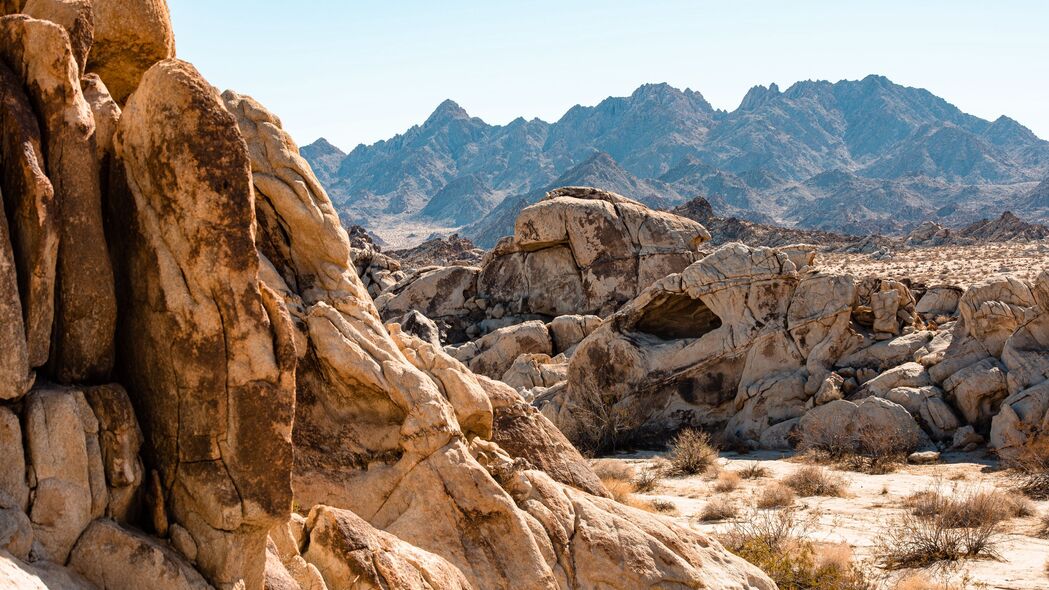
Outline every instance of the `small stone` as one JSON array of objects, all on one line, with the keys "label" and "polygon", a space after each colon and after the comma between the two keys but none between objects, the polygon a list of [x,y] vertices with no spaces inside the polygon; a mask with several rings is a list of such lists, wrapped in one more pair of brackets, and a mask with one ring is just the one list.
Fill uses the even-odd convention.
[{"label": "small stone", "polygon": [[940,460],[941,453],[938,451],[923,451],[909,454],[907,459],[910,464],[922,465],[938,463]]}]

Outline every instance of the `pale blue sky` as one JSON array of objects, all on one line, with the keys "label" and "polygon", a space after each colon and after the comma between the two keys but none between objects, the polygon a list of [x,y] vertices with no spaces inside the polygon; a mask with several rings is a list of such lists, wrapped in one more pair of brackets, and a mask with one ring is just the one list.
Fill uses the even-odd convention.
[{"label": "pale blue sky", "polygon": [[991,120],[1005,113],[1049,139],[1049,1],[767,1],[605,0],[508,2],[443,0],[418,1],[252,0],[168,0],[174,21],[178,56],[194,63],[214,85],[252,95],[277,113],[300,145],[324,136],[344,150],[390,137],[424,120],[442,99],[452,98],[473,115],[501,125],[518,116],[554,121],[575,104],[593,105],[608,95],[624,96],[644,82],[663,82],[700,91],[717,108],[734,110],[750,86],[775,82],[783,89],[799,79],[858,79],[870,73],[882,74],[901,84],[924,87],[971,113]]}]

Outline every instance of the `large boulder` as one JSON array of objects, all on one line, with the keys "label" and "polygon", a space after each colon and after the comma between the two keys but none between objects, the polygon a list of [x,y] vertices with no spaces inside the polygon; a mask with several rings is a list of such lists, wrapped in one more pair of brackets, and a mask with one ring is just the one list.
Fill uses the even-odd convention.
[{"label": "large boulder", "polygon": [[493,302],[517,305],[525,312],[554,316],[576,313],[609,314],[653,281],[682,270],[697,259],[696,246],[710,239],[709,234],[699,223],[667,213],[652,211],[641,204],[616,194],[584,187],[567,187],[550,192],[542,201],[524,209],[516,218],[513,240],[500,244],[485,260],[478,282],[478,293]]},{"label": "large boulder", "polygon": [[439,556],[417,548],[388,533],[378,531],[352,512],[325,506],[315,506],[310,512],[306,525],[309,537],[308,549],[303,557],[321,571],[329,590],[348,590],[360,588],[395,588],[407,590],[428,590],[432,589],[469,590],[473,587],[460,570]]},{"label": "large boulder", "polygon": [[113,195],[112,207],[120,228],[117,249],[122,265],[120,276],[124,314],[121,328],[122,368],[146,436],[146,449],[159,473],[160,503],[168,512],[167,520],[185,528],[198,546],[197,565],[215,586],[228,588],[243,580],[249,588],[261,587],[264,571],[266,531],[285,518],[291,504],[290,469],[295,357],[291,324],[281,299],[258,281],[260,263],[254,240],[255,208],[248,154],[234,117],[225,108],[221,99],[190,64],[167,59],[149,69],[124,111],[113,143],[128,188]]},{"label": "large boulder", "polygon": [[80,389],[56,388],[34,389],[27,397],[25,413],[25,432],[30,468],[35,477],[32,504],[29,514],[37,544],[35,557],[63,564],[76,541],[91,521],[103,513],[106,505],[106,486],[101,470],[102,461],[97,439],[98,423]]},{"label": "large boulder", "polygon": [[802,416],[799,423],[800,442],[803,446],[839,450],[850,448],[855,451],[868,451],[881,446],[898,450],[914,450],[922,439],[922,433],[914,418],[903,406],[877,397],[867,397],[856,403],[845,400],[839,400],[814,408]]},{"label": "large boulder", "polygon": [[210,590],[211,586],[206,581],[185,559],[169,547],[145,535],[125,529],[116,523],[108,520],[97,520],[90,525],[77,542],[69,559],[68,567],[99,588],[107,590],[135,590],[147,587],[154,587],[175,590]]},{"label": "large boulder", "polygon": [[522,354],[544,354],[549,355],[553,353],[553,343],[546,325],[541,321],[533,320],[499,329],[488,334],[477,340],[449,350],[452,356],[466,364],[474,372],[496,379],[502,377]]},{"label": "large boulder", "polygon": [[175,56],[175,42],[166,0],[92,0],[94,28],[93,43],[87,65],[87,71],[98,74],[108,87],[119,104],[124,104],[132,92],[137,88],[144,73],[156,63]]}]

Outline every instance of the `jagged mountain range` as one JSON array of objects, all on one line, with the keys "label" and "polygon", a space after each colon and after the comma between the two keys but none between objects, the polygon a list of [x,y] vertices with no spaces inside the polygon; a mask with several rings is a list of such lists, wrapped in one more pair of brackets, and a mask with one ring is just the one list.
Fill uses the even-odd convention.
[{"label": "jagged mountain range", "polygon": [[706,197],[720,213],[766,223],[860,234],[902,232],[927,219],[954,226],[1009,209],[1033,219],[1049,220],[1049,144],[1008,116],[989,121],[967,114],[926,90],[898,85],[879,75],[856,81],[802,81],[783,91],[775,85],[753,87],[734,111],[715,110],[699,92],[658,84],[643,85],[628,97],[611,97],[592,107],[574,106],[556,123],[519,118],[505,125],[489,125],[449,100],[441,104],[426,121],[391,139],[357,147],[347,154],[322,139],[302,149],[347,222],[361,224],[397,246],[411,242],[397,232],[399,227],[423,228],[457,229],[483,247],[509,233],[515,213],[557,185],[586,184],[618,192],[658,207],[671,207],[698,196]]}]

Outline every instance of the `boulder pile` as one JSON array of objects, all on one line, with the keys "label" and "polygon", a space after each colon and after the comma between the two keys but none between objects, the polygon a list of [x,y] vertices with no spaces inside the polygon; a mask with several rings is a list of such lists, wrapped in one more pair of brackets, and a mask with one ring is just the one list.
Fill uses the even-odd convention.
[{"label": "boulder pile", "polygon": [[711,237],[699,223],[664,212],[655,211],[620,195],[585,187],[566,187],[547,194],[545,199],[524,209],[516,219],[514,235],[503,239],[484,257],[479,267],[461,266],[425,267],[380,293],[375,301],[384,319],[393,319],[414,308],[444,326],[451,342],[459,343],[526,320],[550,320],[563,315],[609,315],[656,280],[683,269],[701,257],[697,247]]},{"label": "boulder pile", "polygon": [[[532,589],[675,587],[772,590],[772,581],[714,541],[666,518],[617,504],[566,437],[512,387],[476,373],[525,372],[498,338],[452,357],[433,341],[385,324],[358,273],[357,253],[326,194],[277,118],[248,96],[214,90],[193,66],[174,57],[174,40],[164,0],[30,0],[4,3],[0,24],[0,190],[0,441],[0,586],[108,590],[413,588]],[[593,318],[560,319],[564,311],[607,313],[655,279],[692,263],[703,228],[620,199],[572,192],[551,198],[482,269],[419,275],[411,287],[380,295],[388,312],[409,311],[396,297],[422,302],[412,293],[438,293],[464,308],[468,299],[539,317],[536,354],[554,358],[597,330]],[[561,273],[556,294],[534,279],[549,270]],[[553,369],[527,384],[550,384],[562,374]],[[588,217],[579,221],[569,203],[578,202]],[[426,332],[426,318],[416,318],[416,331]]]}]

